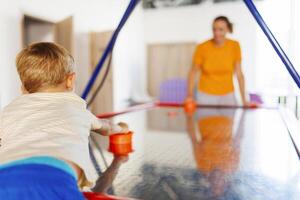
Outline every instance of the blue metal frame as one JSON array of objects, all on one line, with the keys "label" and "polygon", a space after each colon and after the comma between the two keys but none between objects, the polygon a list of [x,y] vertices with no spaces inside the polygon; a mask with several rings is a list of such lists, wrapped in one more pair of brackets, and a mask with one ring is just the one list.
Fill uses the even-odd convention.
[{"label": "blue metal frame", "polygon": [[245,3],[251,13],[252,14],[259,25],[270,42],[276,52],[282,61],[288,71],[292,77],[299,88],[300,88],[300,77],[298,73],[290,60],[284,51],[275,37],[267,25],[257,9],[252,0],[244,0]]},{"label": "blue metal frame", "polygon": [[[123,27],[131,14],[134,10],[136,6],[140,1],[141,0],[131,0],[118,26],[114,32],[102,56],[93,73],[82,95],[82,98],[86,100],[103,66],[108,56],[112,53],[115,43],[120,32]],[[99,175],[102,173],[99,165],[93,152],[90,143],[89,146],[91,160],[96,170]]]},{"label": "blue metal frame", "polygon": [[118,26],[114,32],[102,56],[93,73],[82,95],[83,100],[84,99],[87,99],[88,95],[96,80],[108,56],[112,51],[114,47],[114,45],[121,30],[125,24],[129,17],[131,13],[132,13],[136,6],[140,1],[141,0],[131,0],[120,22]]}]

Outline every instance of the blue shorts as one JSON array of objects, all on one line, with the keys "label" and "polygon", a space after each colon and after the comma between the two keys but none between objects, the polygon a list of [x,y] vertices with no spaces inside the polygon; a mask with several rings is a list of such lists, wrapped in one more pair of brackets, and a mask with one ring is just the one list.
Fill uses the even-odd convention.
[{"label": "blue shorts", "polygon": [[13,165],[4,167],[0,167],[0,199],[7,200],[50,200],[83,200],[84,198],[82,194],[78,189],[77,182],[74,176],[62,169],[48,165],[35,163],[31,164],[28,163],[26,164]]}]

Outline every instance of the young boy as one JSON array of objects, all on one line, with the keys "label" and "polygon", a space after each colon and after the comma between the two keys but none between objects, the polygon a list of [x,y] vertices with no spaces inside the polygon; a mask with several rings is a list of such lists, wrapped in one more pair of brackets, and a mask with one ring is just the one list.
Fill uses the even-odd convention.
[{"label": "young boy", "polygon": [[84,199],[77,185],[84,186],[93,186],[98,177],[95,173],[89,155],[89,143],[88,139],[90,131],[93,130],[103,135],[107,135],[119,132],[128,132],[127,124],[112,125],[106,121],[100,121],[86,109],[86,102],[74,93],[75,75],[73,68],[74,61],[71,55],[62,47],[53,43],[35,43],[22,50],[16,58],[17,69],[22,83],[22,95],[6,106],[0,114],[0,199],[20,199],[24,200],[47,199],[68,199],[73,200]]}]

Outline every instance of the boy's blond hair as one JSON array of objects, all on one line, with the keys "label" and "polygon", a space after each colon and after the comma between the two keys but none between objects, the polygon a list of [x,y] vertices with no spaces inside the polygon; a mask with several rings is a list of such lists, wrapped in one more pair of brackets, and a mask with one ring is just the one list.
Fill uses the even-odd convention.
[{"label": "boy's blond hair", "polygon": [[30,45],[24,49],[17,55],[16,60],[17,70],[24,88],[30,93],[33,93],[49,87],[54,87],[62,83],[66,79],[67,75],[73,72],[74,59],[66,49],[59,45],[53,43],[47,42],[41,42],[39,43],[35,43]]}]

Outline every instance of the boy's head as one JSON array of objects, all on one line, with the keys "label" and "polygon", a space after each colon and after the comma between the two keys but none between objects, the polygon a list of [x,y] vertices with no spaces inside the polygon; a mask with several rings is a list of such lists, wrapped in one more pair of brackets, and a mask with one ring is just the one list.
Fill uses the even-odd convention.
[{"label": "boy's head", "polygon": [[30,45],[24,49],[17,55],[16,60],[17,70],[19,74],[22,84],[22,89],[23,93],[48,92],[54,92],[69,91],[74,89],[75,75],[74,70],[73,72],[74,59],[66,49],[59,45],[53,43],[45,42],[41,42],[39,43],[35,43]]}]

